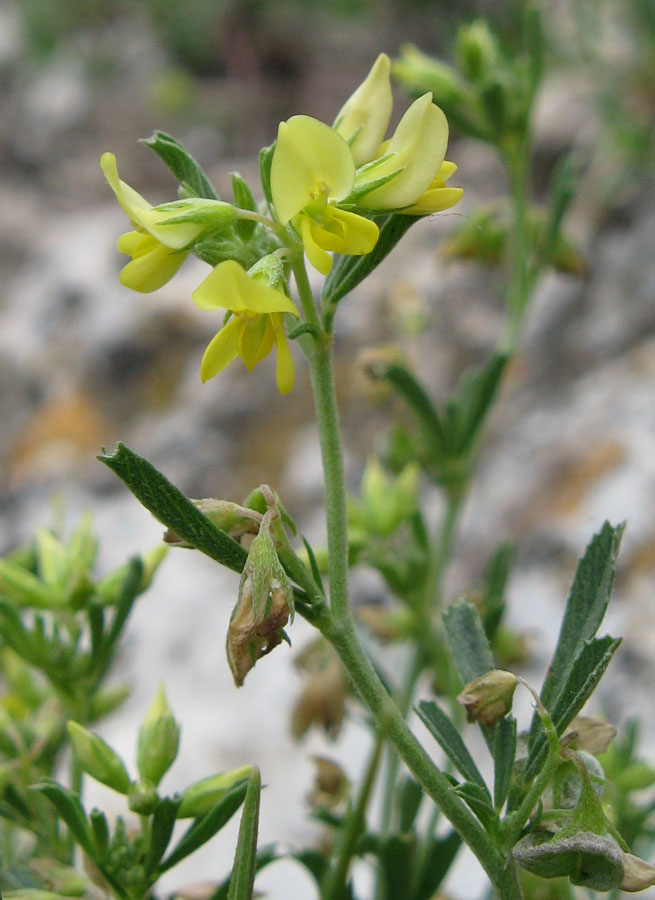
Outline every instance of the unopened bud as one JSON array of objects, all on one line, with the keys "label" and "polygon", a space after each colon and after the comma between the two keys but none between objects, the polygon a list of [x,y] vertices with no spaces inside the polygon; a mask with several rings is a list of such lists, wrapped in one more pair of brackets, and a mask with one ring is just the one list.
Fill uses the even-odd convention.
[{"label": "unopened bud", "polygon": [[179,746],[180,729],[167,703],[162,684],[160,685],[155,699],[149,709],[139,733],[137,748],[137,767],[141,777],[157,786],[176,758]]},{"label": "unopened bud", "polygon": [[490,726],[506,715],[511,710],[514,691],[519,680],[513,673],[503,670],[494,669],[469,683],[457,697],[457,702],[466,707],[469,722],[477,721],[484,725]]},{"label": "unopened bud", "polygon": [[252,770],[252,766],[246,765],[230,771],[207,777],[189,786],[182,794],[183,799],[176,818],[196,818],[204,815],[211,809],[238,783],[247,780]]},{"label": "unopened bud", "polygon": [[285,637],[283,629],[293,614],[293,589],[278,558],[273,539],[270,533],[272,519],[279,515],[275,510],[264,515],[258,536],[253,541],[241,576],[237,603],[230,620],[227,638],[227,657],[236,685],[241,686],[246,675],[259,659],[280,643]]},{"label": "unopened bud", "polygon": [[452,67],[424,53],[414,46],[406,44],[401,46],[400,50],[401,56],[392,62],[392,73],[395,79],[399,81],[408,89],[413,92],[420,93],[431,90],[435,103],[447,106],[460,98],[462,94],[462,87],[458,74]]},{"label": "unopened bud", "polygon": [[456,55],[459,66],[468,79],[472,81],[479,81],[497,67],[500,53],[497,42],[486,21],[478,20],[470,24],[463,26],[459,29],[456,42]]},{"label": "unopened bud", "polygon": [[[261,518],[259,514],[230,501],[211,498],[204,498],[191,501],[216,526],[236,539],[247,533],[257,534]],[[177,547],[192,548],[187,542],[169,528],[164,534],[165,543]]]},{"label": "unopened bud", "polygon": [[321,808],[332,808],[338,805],[347,796],[349,789],[349,781],[341,765],[324,757],[316,756],[312,758],[316,766],[315,773],[314,787],[307,799],[311,806]]},{"label": "unopened bud", "polygon": [[99,736],[73,721],[68,721],[67,729],[76,758],[84,771],[93,778],[103,784],[122,794],[127,794],[130,787],[130,779],[124,764],[116,752]]}]

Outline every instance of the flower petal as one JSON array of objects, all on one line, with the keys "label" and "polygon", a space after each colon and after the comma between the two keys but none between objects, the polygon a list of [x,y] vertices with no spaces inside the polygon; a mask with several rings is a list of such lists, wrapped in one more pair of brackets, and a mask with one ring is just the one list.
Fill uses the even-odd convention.
[{"label": "flower petal", "polygon": [[272,349],[274,341],[273,329],[270,322],[270,316],[265,315],[251,318],[245,318],[240,331],[238,341],[238,352],[249,371],[253,370],[256,364],[268,354]]},{"label": "flower petal", "polygon": [[359,201],[361,206],[372,209],[400,209],[414,203],[429,186],[439,172],[444,159],[448,138],[448,126],[446,118],[441,109],[432,103],[432,96],[428,93],[416,100],[409,108],[401,120],[385,151],[390,157],[374,170],[376,179],[401,169],[397,176],[382,186],[363,196]]},{"label": "flower petal", "polygon": [[199,307],[203,309],[224,308],[235,312],[246,311],[262,314],[276,312],[286,312],[298,316],[297,310],[292,300],[283,293],[270,287],[259,278],[250,278],[241,265],[234,260],[227,260],[218,264],[193,293],[192,300]]},{"label": "flower petal", "polygon": [[279,324],[277,315],[272,316],[277,355],[276,378],[277,387],[280,394],[284,394],[288,393],[292,390],[294,382],[294,365],[293,360],[284,330],[282,316],[279,316]]},{"label": "flower petal", "polygon": [[149,236],[140,236],[152,242],[152,248],[145,252],[140,251],[134,254],[134,258],[121,270],[120,281],[123,285],[138,292],[147,293],[157,290],[169,281],[177,272],[187,257],[188,253],[181,251],[172,251]]},{"label": "flower petal", "polygon": [[343,200],[351,191],[355,176],[355,166],[350,149],[344,139],[327,125],[311,117],[300,115],[280,123],[277,141],[271,167],[271,190],[277,218],[283,225],[313,201],[322,197]]},{"label": "flower petal", "polygon": [[308,215],[302,213],[299,217],[300,220],[301,232],[305,252],[310,262],[322,275],[327,276],[332,266],[332,258],[316,241],[314,224]]},{"label": "flower petal", "polygon": [[390,81],[390,61],[388,56],[382,52],[378,57],[365,80],[350,97],[337,115],[333,128],[348,141],[357,168],[374,158],[387,130],[392,108],[392,95]]},{"label": "flower petal", "polygon": [[411,206],[401,210],[402,214],[413,215],[428,215],[434,213],[443,211],[452,207],[458,203],[463,193],[463,189],[459,188],[444,188],[429,189]]},{"label": "flower petal", "polygon": [[238,354],[237,344],[241,323],[235,316],[216,334],[207,347],[202,358],[200,373],[203,383],[214,377],[233,361]]},{"label": "flower petal", "polygon": [[107,152],[101,155],[100,165],[107,181],[114,193],[119,204],[134,225],[142,231],[146,231],[170,249],[182,249],[191,244],[203,230],[203,226],[196,223],[188,223],[166,226],[161,226],[161,222],[173,217],[174,213],[155,211],[151,204],[137,192],[119,178],[115,155]]},{"label": "flower petal", "polygon": [[349,255],[361,255],[371,252],[376,245],[379,235],[379,229],[376,223],[365,217],[349,211],[336,208],[330,208],[330,216],[339,220],[343,227],[344,233],[344,246],[339,252]]}]

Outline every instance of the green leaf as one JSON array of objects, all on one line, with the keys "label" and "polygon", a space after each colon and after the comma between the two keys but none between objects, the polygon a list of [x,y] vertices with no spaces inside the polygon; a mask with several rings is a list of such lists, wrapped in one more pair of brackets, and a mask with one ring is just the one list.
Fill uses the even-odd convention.
[{"label": "green leaf", "polygon": [[45,781],[32,787],[32,789],[45,795],[50,802],[54,805],[59,815],[67,825],[76,842],[91,859],[95,859],[96,853],[95,844],[86,814],[82,805],[76,794],[53,781]]},{"label": "green leaf", "polygon": [[104,813],[95,807],[89,814],[89,819],[96,851],[96,859],[103,863],[109,850],[109,829],[106,817]]},{"label": "green leaf", "polygon": [[477,783],[466,782],[457,786],[455,790],[458,795],[463,798],[470,808],[478,818],[485,828],[489,829],[493,822],[497,820],[497,815],[491,803],[487,788],[482,789]]},{"label": "green leaf", "polygon": [[415,865],[417,847],[415,833],[401,834],[392,834],[380,840],[377,854],[380,860],[385,888],[385,896],[389,898],[401,898],[405,896],[406,889],[411,880]]},{"label": "green leaf", "polygon": [[426,847],[422,855],[422,863],[417,873],[416,888],[406,900],[430,900],[434,897],[439,886],[447,874],[461,845],[461,838],[454,830],[447,835],[439,838],[430,837],[427,842]]},{"label": "green leaf", "polygon": [[210,181],[204,172],[184,146],[171,136],[161,131],[156,131],[150,138],[142,139],[142,143],[154,151],[163,161],[173,173],[185,192],[186,196],[192,196],[215,200],[219,198]]},{"label": "green leaf", "polygon": [[182,801],[181,795],[162,798],[159,802],[153,816],[150,834],[150,840],[144,864],[146,875],[154,874],[169,844],[175,824],[178,810]]},{"label": "green leaf", "polygon": [[259,153],[259,167],[260,179],[266,202],[270,212],[273,208],[272,195],[270,181],[270,175],[273,157],[275,150],[276,144],[274,143],[261,149]]},{"label": "green leaf", "polygon": [[399,830],[401,833],[408,832],[413,826],[423,798],[423,791],[420,785],[410,776],[406,777],[400,787],[398,796],[399,818]]},{"label": "green leaf", "polygon": [[187,830],[168,857],[159,866],[159,874],[168,870],[208,841],[226,824],[243,802],[246,794],[247,782],[243,781],[236,785],[204,816],[193,823]]},{"label": "green leaf", "polygon": [[469,782],[475,783],[485,790],[490,801],[490,795],[483,778],[456,728],[447,715],[437,704],[431,701],[421,701],[416,709],[418,715],[456,768]]},{"label": "green leaf", "polygon": [[514,545],[508,541],[498,547],[491,558],[485,571],[483,589],[483,604],[484,608],[483,621],[485,632],[491,642],[498,629],[505,610],[505,591],[514,554]]},{"label": "green leaf", "polygon": [[243,547],[215,525],[149,462],[119,443],[114,454],[102,455],[98,458],[117,474],[140,501],[157,519],[194,547],[228,568],[238,572],[242,571],[247,555]]},{"label": "green leaf", "polygon": [[[577,656],[566,683],[549,711],[557,731],[561,735],[572,720],[580,711],[595,689],[620,643],[622,639],[605,636],[601,638],[595,638],[586,643]],[[540,769],[547,751],[545,736],[542,729],[536,735],[530,747],[526,777],[530,778]]]},{"label": "green leaf", "polygon": [[[257,212],[257,206],[249,186],[239,173],[234,172],[231,176],[234,205],[239,208],[254,212]],[[235,228],[241,239],[246,242],[252,237],[257,224],[254,220],[242,219],[236,222]]]},{"label": "green leaf", "polygon": [[[280,858],[278,855],[274,846],[267,846],[258,851],[255,861],[255,871],[257,872],[272,862],[274,862]],[[221,883],[208,900],[228,900],[228,895],[231,879],[231,875]]]},{"label": "green leaf", "polygon": [[507,798],[510,786],[517,746],[517,725],[514,716],[508,715],[499,720],[496,728],[495,739],[495,746],[493,754],[495,763],[494,776],[494,804],[497,810],[501,809]]},{"label": "green leaf", "polygon": [[142,588],[143,564],[139,558],[135,557],[128,562],[125,574],[115,608],[110,628],[104,636],[101,644],[90,656],[90,669],[98,679],[106,672],[113,659],[113,651],[119,639],[137,597],[140,593]]},{"label": "green leaf", "polygon": [[624,525],[614,526],[605,521],[599,533],[593,537],[578,565],[561,626],[557,645],[541,693],[542,702],[550,711],[555,704],[586,641],[594,637],[607,610],[614,578],[616,562]]},{"label": "green leaf", "polygon": [[456,668],[463,684],[467,684],[494,668],[493,656],[477,609],[467,600],[458,600],[444,611],[443,618],[446,637]]},{"label": "green leaf", "polygon": [[451,440],[455,452],[461,455],[467,453],[471,448],[480,430],[497,392],[504,370],[509,358],[507,354],[495,354],[479,368],[472,368],[463,374],[458,384],[452,400],[456,407],[456,425],[453,429]]},{"label": "green leaf", "polygon": [[256,867],[256,857],[258,830],[261,783],[260,774],[258,768],[253,768],[248,780],[247,789],[242,814],[237,845],[228,896],[228,900],[252,900]]},{"label": "green leaf", "polygon": [[348,256],[335,254],[333,266],[323,286],[322,297],[326,305],[334,306],[360,283],[378,266],[410,228],[420,217],[398,214],[392,214],[379,217],[370,217],[378,224],[380,231],[378,240],[374,248],[370,253],[360,256]]}]

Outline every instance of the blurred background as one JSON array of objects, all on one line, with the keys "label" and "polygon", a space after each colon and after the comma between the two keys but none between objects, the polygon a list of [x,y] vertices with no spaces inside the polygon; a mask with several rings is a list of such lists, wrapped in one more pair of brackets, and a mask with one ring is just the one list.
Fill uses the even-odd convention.
[{"label": "blurred background", "polygon": [[[459,25],[482,16],[492,23],[509,54],[517,43],[522,2],[422,0],[3,0],[0,11],[0,552],[16,547],[40,524],[75,523],[84,509],[93,508],[102,547],[99,566],[108,568],[159,541],[160,529],[94,456],[119,439],[148,458],[189,495],[240,499],[262,481],[273,484],[312,542],[322,544],[320,469],[306,372],[299,357],[296,387],[290,397],[277,396],[270,358],[250,376],[239,364],[203,387],[198,374],[201,353],[221,322],[191,305],[190,293],[207,271],[196,259],[155,295],[135,295],[119,285],[116,240],[127,224],[98,168],[102,151],[116,152],[121,177],[154,203],[173,199],[171,176],[139,140],[161,129],[182,140],[224,192],[235,169],[257,190],[257,150],[274,140],[279,120],[301,112],[330,122],[382,50],[394,57],[405,42],[449,61]],[[534,185],[538,200],[558,160],[573,148],[582,162],[581,187],[566,225],[578,260],[573,271],[552,273],[540,283],[517,357],[494,415],[462,528],[448,596],[480,577],[482,565],[499,539],[518,540],[517,563],[510,587],[510,622],[526,639],[535,673],[541,673],[552,649],[575,561],[603,520],[628,520],[616,599],[606,628],[627,638],[594,703],[617,726],[650,708],[642,740],[653,747],[655,503],[655,166],[655,7],[651,0],[563,0],[544,4],[548,65],[535,116]],[[129,756],[138,724],[161,678],[183,727],[183,751],[170,778],[180,782],[248,761],[259,762],[266,782],[261,839],[302,844],[316,836],[300,815],[312,780],[311,754],[325,751],[346,761],[354,778],[365,747],[360,726],[351,721],[336,747],[313,734],[298,748],[288,736],[288,716],[299,686],[288,651],[278,650],[235,692],[223,658],[224,635],[237,581],[187,551],[177,551],[135,615],[121,674],[138,682],[125,710],[105,725],[107,739]],[[337,363],[350,488],[355,490],[367,455],[379,447],[393,401],[373,393],[359,374],[358,355],[366,347],[398,341],[407,316],[418,314],[431,322],[407,348],[435,397],[442,398],[465,367],[486,357],[502,330],[502,271],[479,262],[448,259],[438,248],[461,220],[507,192],[493,151],[452,129],[448,157],[460,167],[452,181],[466,190],[457,209],[418,224],[378,271],[339,309]],[[303,874],[273,866],[260,879],[272,897],[313,895]],[[224,876],[234,846],[221,834],[223,845],[186,873],[189,880]],[[367,572],[354,577],[354,599],[378,597],[382,586]],[[480,893],[482,881],[469,874],[451,893],[467,900]],[[394,115],[398,119],[409,100],[398,87]],[[299,648],[308,635],[300,622],[290,635]]]}]

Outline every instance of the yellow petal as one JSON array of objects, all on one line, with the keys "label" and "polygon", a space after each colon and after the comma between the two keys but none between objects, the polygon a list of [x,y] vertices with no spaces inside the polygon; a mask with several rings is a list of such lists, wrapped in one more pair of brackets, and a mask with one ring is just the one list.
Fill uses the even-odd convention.
[{"label": "yellow petal", "polygon": [[271,318],[273,323],[277,356],[276,379],[277,386],[280,394],[284,394],[288,393],[292,390],[294,382],[294,366],[292,356],[286,338],[282,317],[274,314]]},{"label": "yellow petal", "polygon": [[234,360],[238,353],[237,345],[238,335],[241,324],[235,316],[216,334],[207,347],[202,358],[200,373],[203,383],[214,377]]},{"label": "yellow petal", "polygon": [[427,93],[416,100],[407,111],[401,120],[385,151],[390,157],[374,169],[368,177],[379,178],[394,172],[400,172],[393,179],[361,198],[360,205],[370,209],[400,209],[414,203],[429,186],[437,175],[443,162],[448,140],[448,127],[446,117],[440,109],[432,103],[431,94]]},{"label": "yellow petal", "polygon": [[270,315],[254,317],[250,319],[244,318],[238,339],[238,352],[249,371],[252,371],[257,363],[271,352],[274,341],[273,329],[270,320]]},{"label": "yellow petal", "polygon": [[387,130],[392,108],[392,95],[390,81],[390,59],[385,53],[379,55],[367,77],[346,102],[338,114],[333,127],[349,144],[356,166],[360,166],[374,158]]},{"label": "yellow petal", "polygon": [[174,216],[174,212],[156,212],[151,204],[137,192],[119,178],[115,155],[107,152],[101,156],[100,165],[107,181],[114,193],[119,204],[134,225],[142,231],[146,231],[170,249],[181,249],[190,245],[203,230],[203,226],[196,223],[185,223],[177,225],[161,226],[162,222]]},{"label": "yellow petal", "polygon": [[283,226],[313,201],[321,198],[342,200],[351,192],[355,176],[355,165],[349,148],[345,140],[327,125],[311,117],[300,115],[280,123],[277,141],[271,167],[271,190],[277,218]]},{"label": "yellow petal", "polygon": [[344,232],[344,247],[338,251],[348,255],[360,255],[368,253],[374,248],[379,236],[379,229],[376,223],[365,217],[349,211],[336,208],[330,214],[342,224]]},{"label": "yellow petal", "polygon": [[157,242],[153,238],[149,238],[154,244],[153,249],[146,253],[140,253],[120,271],[120,281],[123,285],[139,292],[147,293],[157,290],[169,281],[177,272],[185,260],[188,254],[182,251],[172,251]]},{"label": "yellow petal", "polygon": [[332,258],[316,241],[314,233],[315,231],[314,224],[308,215],[303,214],[300,216],[301,234],[305,251],[310,262],[322,275],[326,276],[329,274],[332,264]]},{"label": "yellow petal", "polygon": [[218,264],[193,293],[192,298],[193,302],[202,309],[224,308],[235,312],[246,311],[262,314],[277,312],[287,312],[299,316],[293,301],[282,292],[271,288],[259,278],[250,278],[242,266],[233,260],[227,260]]},{"label": "yellow petal", "polygon": [[419,198],[415,204],[402,210],[402,214],[415,215],[427,215],[445,210],[450,208],[457,204],[463,194],[463,189],[459,188],[437,188],[428,190]]}]

